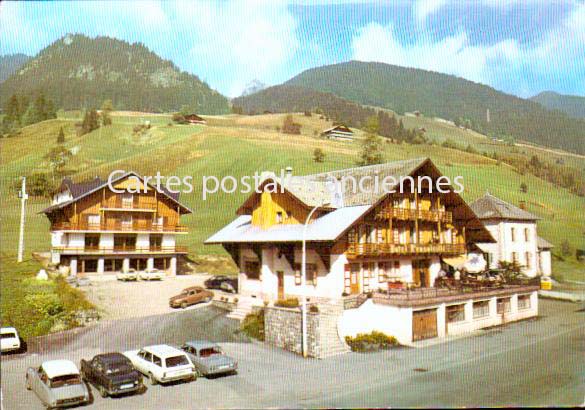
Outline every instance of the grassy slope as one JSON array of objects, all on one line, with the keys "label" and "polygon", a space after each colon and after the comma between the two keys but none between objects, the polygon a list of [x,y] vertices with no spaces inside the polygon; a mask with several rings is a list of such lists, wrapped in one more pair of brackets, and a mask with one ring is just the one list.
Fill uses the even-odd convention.
[{"label": "grassy slope", "polygon": [[[320,140],[313,135],[330,124],[317,118],[295,115],[295,120],[303,124],[303,136],[290,136],[277,133],[274,128],[282,124],[283,114],[248,117],[229,115],[208,118],[208,126],[168,126],[169,116],[126,113],[114,116],[114,125],[81,137],[74,136],[74,113],[68,113],[60,118],[25,128],[21,137],[2,141],[2,169],[0,175],[3,190],[2,201],[3,222],[1,230],[3,253],[15,255],[18,224],[18,200],[15,195],[6,193],[8,184],[20,175],[47,167],[43,157],[54,145],[59,127],[63,126],[67,136],[66,146],[79,151],[69,164],[77,170],[76,178],[98,175],[105,176],[114,169],[131,169],[145,175],[153,175],[158,170],[164,175],[193,175],[194,191],[181,199],[195,212],[184,219],[191,232],[179,240],[188,245],[192,254],[223,254],[222,248],[201,245],[204,239],[231,220],[244,195],[215,195],[203,202],[201,195],[202,176],[253,175],[254,171],[271,170],[277,172],[290,165],[296,174],[301,174],[355,166],[359,146],[355,143]],[[584,223],[580,216],[585,208],[585,200],[534,177],[518,175],[512,168],[481,156],[430,145],[385,144],[385,156],[388,161],[423,156],[430,156],[444,173],[451,176],[463,175],[465,184],[464,198],[469,201],[481,196],[486,190],[516,204],[522,199],[528,203],[528,210],[544,218],[539,224],[539,233],[558,247],[565,237],[576,247],[583,248]],[[29,201],[26,237],[27,252],[47,250],[49,244],[48,223],[43,215],[36,214],[48,203],[45,199],[35,198]],[[479,144],[492,142],[480,135],[427,119],[405,117],[406,125],[424,124],[428,135],[438,138],[445,135],[460,142]],[[555,262],[555,269],[568,277],[584,280],[583,267],[574,261]],[[144,120],[151,121],[152,127],[148,135],[139,138],[133,135],[132,128]],[[326,152],[325,163],[312,162],[312,152],[318,146]],[[518,188],[521,182],[527,182],[530,191],[523,195]],[[574,163],[583,166],[583,160],[570,157]]]}]

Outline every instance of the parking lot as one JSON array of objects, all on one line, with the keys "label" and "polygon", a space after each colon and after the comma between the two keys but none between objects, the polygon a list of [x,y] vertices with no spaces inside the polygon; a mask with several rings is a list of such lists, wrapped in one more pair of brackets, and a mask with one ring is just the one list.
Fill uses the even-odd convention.
[{"label": "parking lot", "polygon": [[[100,311],[104,319],[119,319],[155,315],[169,313],[175,311],[168,306],[169,297],[179,294],[182,289],[191,286],[203,286],[203,282],[211,276],[204,274],[195,274],[191,275],[180,275],[172,277],[167,277],[161,281],[132,281],[126,282],[118,281],[113,277],[93,278],[90,286],[84,286],[79,288],[85,292],[88,298]],[[221,291],[214,290],[215,294],[228,295]]]},{"label": "parking lot", "polygon": [[125,350],[155,343],[179,344],[189,339],[209,339],[220,343],[224,350],[240,362],[238,375],[163,386],[149,386],[143,395],[103,399],[94,393],[93,409],[158,409],[296,407],[480,406],[583,405],[585,393],[585,312],[576,304],[541,300],[541,318],[483,331],[472,336],[422,348],[405,348],[366,354],[351,353],[322,360],[308,359],[256,342],[251,342],[238,331],[238,323],[226,318],[223,312],[211,306],[168,314],[105,322],[89,328],[45,338],[31,345],[32,352],[25,355],[5,356],[2,362],[2,389],[5,409],[27,409],[42,408],[35,396],[24,389],[24,374],[28,366],[38,366],[43,360],[61,358],[78,361],[100,352]]}]

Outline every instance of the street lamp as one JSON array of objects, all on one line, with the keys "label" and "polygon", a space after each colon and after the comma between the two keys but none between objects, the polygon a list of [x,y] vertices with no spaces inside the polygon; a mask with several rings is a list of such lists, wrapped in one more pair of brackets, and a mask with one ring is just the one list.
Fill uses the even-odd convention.
[{"label": "street lamp", "polygon": [[306,283],[306,232],[308,224],[313,214],[317,209],[329,204],[327,201],[321,204],[316,206],[311,210],[306,219],[303,227],[302,244],[301,284],[302,292],[302,302],[301,306],[302,314],[302,351],[303,357],[307,357],[308,346],[307,339],[307,306]]}]

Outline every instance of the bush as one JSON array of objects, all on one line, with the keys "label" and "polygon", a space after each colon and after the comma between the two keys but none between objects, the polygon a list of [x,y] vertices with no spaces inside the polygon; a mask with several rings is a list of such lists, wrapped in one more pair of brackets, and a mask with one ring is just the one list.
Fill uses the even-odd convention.
[{"label": "bush", "polygon": [[310,313],[319,313],[319,309],[317,305],[310,305],[309,310]]},{"label": "bush", "polygon": [[283,122],[282,128],[282,132],[286,134],[295,134],[297,135],[301,133],[301,124],[295,123],[293,119],[293,116],[289,114],[285,118]]},{"label": "bush", "polygon": [[274,301],[274,306],[278,307],[289,308],[294,308],[299,307],[299,302],[298,298],[288,298],[286,299],[280,299],[275,302]]},{"label": "bush", "polygon": [[244,319],[241,325],[241,330],[248,336],[257,340],[264,341],[265,337],[264,322],[264,311],[263,309],[256,312],[248,314]]},{"label": "bush", "polygon": [[316,148],[313,153],[313,158],[314,162],[316,162],[320,163],[324,162],[325,156],[325,154],[322,149],[318,148]]},{"label": "bush", "polygon": [[387,335],[378,331],[373,331],[369,334],[361,333],[357,334],[355,337],[347,336],[345,338],[346,343],[349,345],[352,351],[359,352],[370,351],[382,349],[387,349],[400,345],[395,337]]}]

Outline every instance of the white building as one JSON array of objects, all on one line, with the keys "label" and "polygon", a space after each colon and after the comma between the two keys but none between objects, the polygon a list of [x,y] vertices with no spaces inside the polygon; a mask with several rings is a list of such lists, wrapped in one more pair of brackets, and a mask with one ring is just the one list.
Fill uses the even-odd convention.
[{"label": "white building", "polygon": [[[484,196],[469,205],[494,238],[496,243],[477,243],[483,254],[480,263],[475,263],[467,268],[474,271],[488,266],[493,269],[497,268],[500,261],[515,262],[522,266],[522,270],[527,276],[532,277],[539,275],[549,276],[551,272],[551,256],[550,251],[552,245],[537,235],[537,222],[540,218],[522,209],[504,201],[486,192]],[[470,256],[470,260],[477,261],[480,255],[476,253]]]},{"label": "white building", "polygon": [[[267,178],[260,188],[261,192],[252,194],[238,209],[236,219],[209,238],[205,244],[222,244],[240,269],[239,284],[240,301],[253,299],[258,305],[292,297],[309,296],[310,302],[342,305],[347,309],[340,315],[338,330],[340,336],[374,330],[384,331],[396,337],[404,344],[423,339],[459,333],[536,315],[538,311],[537,286],[522,286],[483,290],[437,288],[435,284],[443,265],[466,259],[468,252],[476,248],[478,242],[496,244],[494,238],[461,197],[452,190],[446,193],[413,192],[407,189],[400,193],[368,192],[372,187],[367,184],[361,192],[345,192],[342,199],[335,198],[325,184],[332,176],[338,181],[350,175],[356,179],[376,175],[381,179],[391,175],[396,181],[405,176],[426,176],[433,183],[442,176],[431,160],[423,158],[299,177],[304,180],[281,189],[282,181],[275,177]],[[302,287],[301,268],[303,235],[307,242],[307,285]],[[274,192],[265,189],[269,185],[278,187]],[[304,225],[310,215],[309,221],[304,235]]]}]

